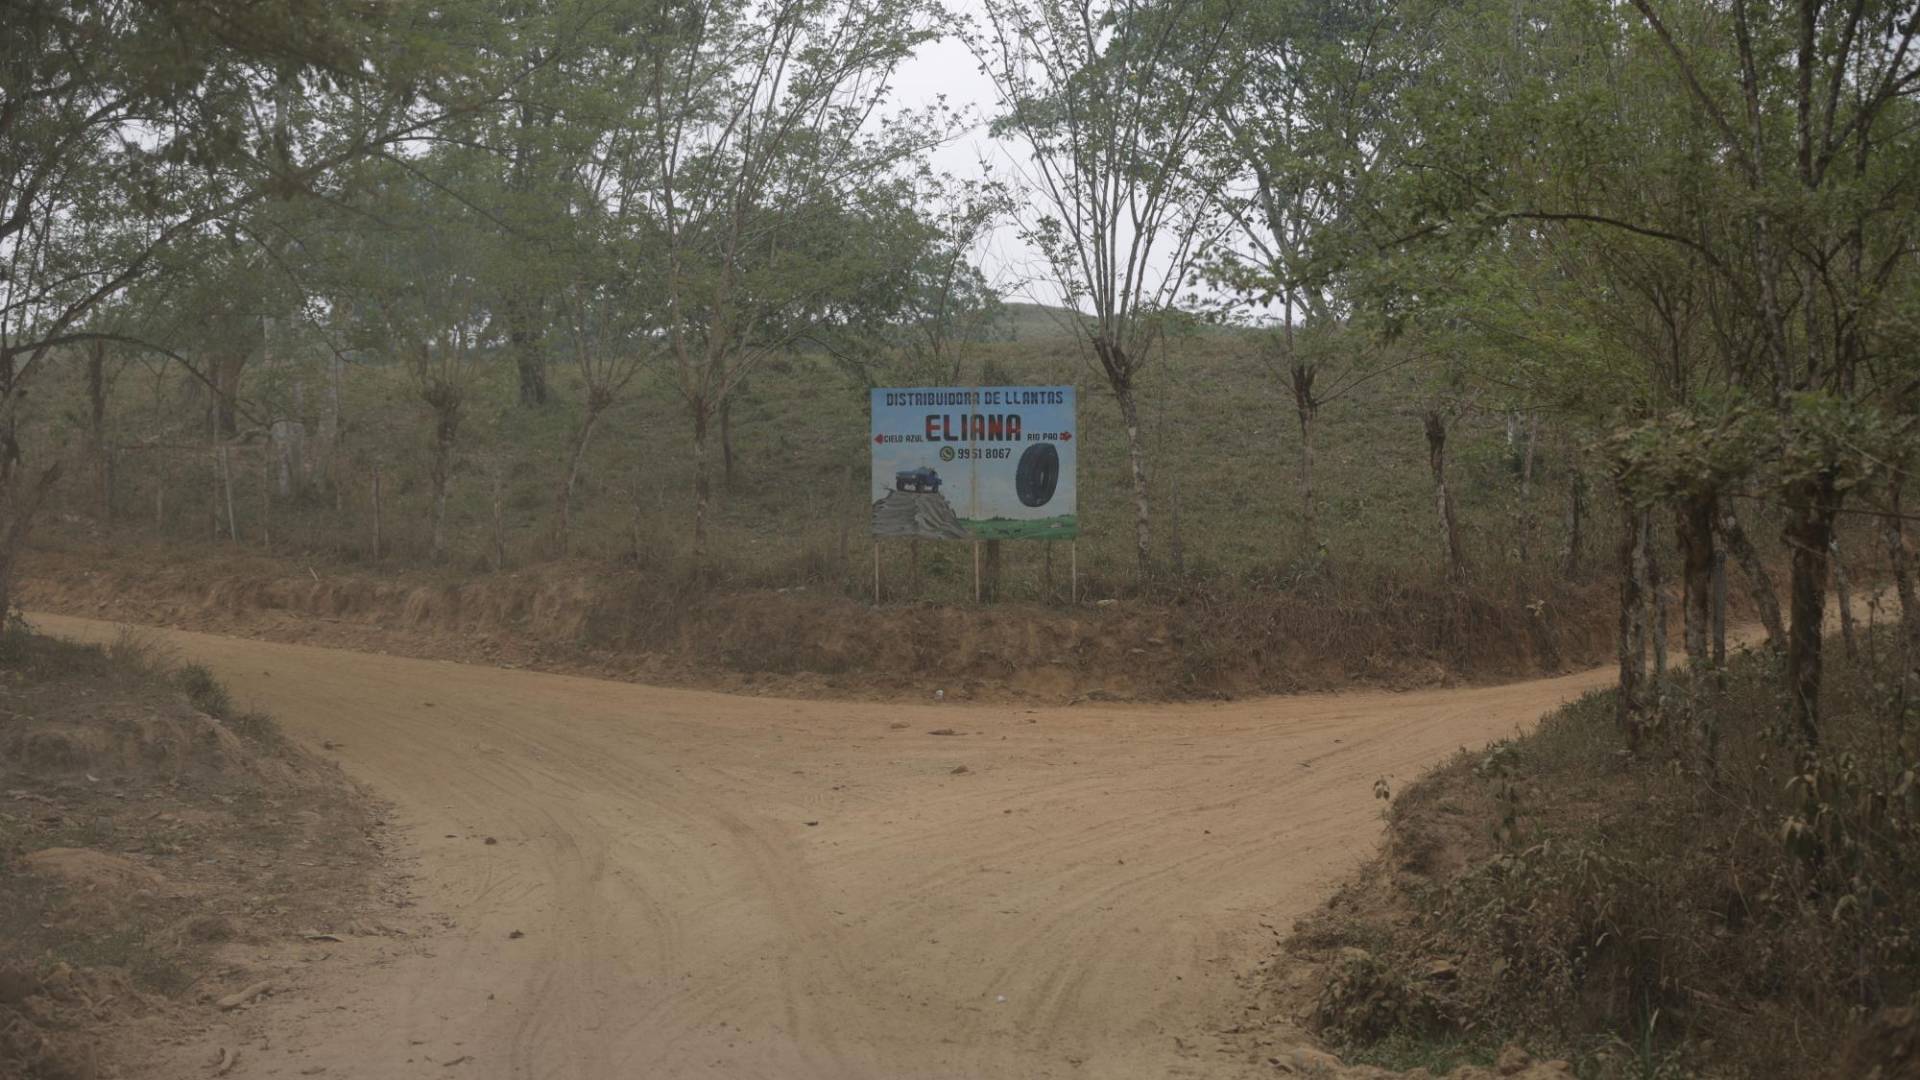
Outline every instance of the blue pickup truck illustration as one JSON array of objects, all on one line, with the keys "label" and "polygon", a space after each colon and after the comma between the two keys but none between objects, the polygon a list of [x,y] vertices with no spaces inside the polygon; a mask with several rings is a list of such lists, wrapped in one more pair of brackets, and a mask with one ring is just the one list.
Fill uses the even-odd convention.
[{"label": "blue pickup truck illustration", "polygon": [[943,481],[936,471],[929,467],[920,467],[914,469],[898,471],[895,475],[895,489],[902,492],[937,493]]}]

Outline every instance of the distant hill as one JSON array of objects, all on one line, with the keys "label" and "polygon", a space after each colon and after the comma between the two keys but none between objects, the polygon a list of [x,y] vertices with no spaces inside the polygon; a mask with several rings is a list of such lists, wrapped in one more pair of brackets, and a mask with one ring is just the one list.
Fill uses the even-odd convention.
[{"label": "distant hill", "polygon": [[1058,306],[1015,301],[1009,301],[1004,304],[1005,320],[996,330],[1003,330],[1012,340],[1029,342],[1066,340],[1072,338],[1071,321],[1081,316],[1070,309]]},{"label": "distant hill", "polygon": [[[1060,342],[1072,339],[1071,321],[1076,318],[1086,318],[1072,310],[1061,306],[1014,301],[1008,301],[1003,304],[1005,318],[995,327],[996,335],[1021,342]],[[1240,332],[1239,328],[1214,324],[1199,327],[1201,336],[1212,336]]]}]

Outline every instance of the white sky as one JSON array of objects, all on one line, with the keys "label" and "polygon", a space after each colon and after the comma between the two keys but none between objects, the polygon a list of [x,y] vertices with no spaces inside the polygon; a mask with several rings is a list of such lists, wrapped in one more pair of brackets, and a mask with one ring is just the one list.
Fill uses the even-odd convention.
[{"label": "white sky", "polygon": [[[925,45],[896,72],[892,87],[894,107],[910,110],[930,105],[943,93],[952,109],[972,116],[977,123],[931,153],[933,170],[962,178],[979,178],[983,159],[993,165],[995,175],[1017,188],[1020,178],[1031,171],[1031,155],[1025,143],[1017,138],[997,139],[988,134],[987,123],[998,111],[994,86],[965,44],[950,36]],[[1037,251],[1019,239],[1013,225],[1003,221],[987,245],[980,268],[988,281],[1005,299],[1055,305],[1062,304],[1061,290],[1049,283],[1047,267]],[[950,0],[948,10],[978,18],[982,16],[977,0]],[[1277,306],[1264,313],[1270,317],[1277,314]]]},{"label": "white sky", "polygon": [[[1026,169],[1030,154],[1019,139],[997,139],[988,134],[987,123],[997,111],[995,91],[970,50],[958,38],[947,37],[922,46],[915,56],[899,69],[893,83],[894,104],[908,110],[930,105],[942,94],[953,109],[977,121],[957,138],[937,148],[931,156],[933,169],[960,178],[980,178],[982,160],[991,163],[997,176],[1013,184]],[[1060,303],[1060,291],[1046,284],[1044,266],[1036,251],[1019,240],[1011,223],[1002,223],[987,246],[981,271],[1006,299],[1052,304]],[[978,17],[978,4],[960,0],[948,9]]]}]

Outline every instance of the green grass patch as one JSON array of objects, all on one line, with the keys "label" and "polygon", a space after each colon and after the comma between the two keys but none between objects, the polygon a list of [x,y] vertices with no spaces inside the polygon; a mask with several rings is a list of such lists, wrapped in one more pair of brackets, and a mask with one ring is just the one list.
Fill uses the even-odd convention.
[{"label": "green grass patch", "polygon": [[984,540],[1063,539],[1075,539],[1078,535],[1077,515],[1067,514],[1045,519],[1015,520],[1001,518],[987,519],[961,519],[962,523],[976,538]]}]

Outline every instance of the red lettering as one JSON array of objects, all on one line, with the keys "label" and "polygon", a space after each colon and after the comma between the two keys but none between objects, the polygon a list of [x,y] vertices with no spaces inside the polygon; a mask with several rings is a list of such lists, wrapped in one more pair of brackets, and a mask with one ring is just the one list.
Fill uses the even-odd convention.
[{"label": "red lettering", "polygon": [[1009,414],[1006,419],[1006,432],[1005,436],[1007,440],[1016,442],[1020,441],[1022,432],[1022,420],[1020,414]]}]

